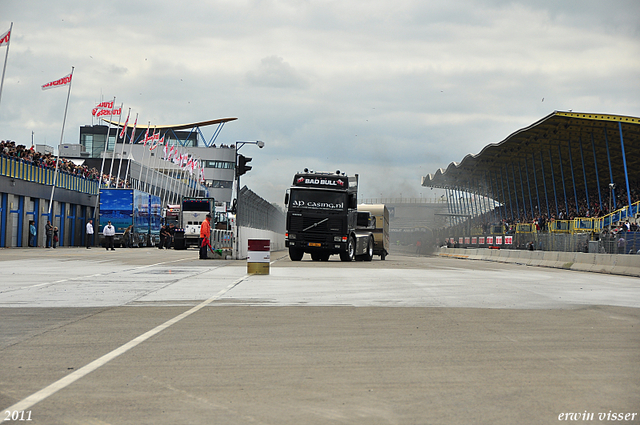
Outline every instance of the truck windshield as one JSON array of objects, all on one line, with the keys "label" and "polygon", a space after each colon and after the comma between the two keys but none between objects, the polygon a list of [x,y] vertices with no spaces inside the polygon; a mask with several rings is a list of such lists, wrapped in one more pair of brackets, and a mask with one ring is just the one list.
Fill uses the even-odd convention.
[{"label": "truck windshield", "polygon": [[317,190],[291,190],[289,207],[293,209],[318,210],[323,210],[340,211],[345,209],[347,204],[347,194],[344,192],[340,192]]},{"label": "truck windshield", "polygon": [[210,212],[210,203],[208,199],[204,199],[202,200],[184,200],[182,205],[183,211],[195,211]]}]

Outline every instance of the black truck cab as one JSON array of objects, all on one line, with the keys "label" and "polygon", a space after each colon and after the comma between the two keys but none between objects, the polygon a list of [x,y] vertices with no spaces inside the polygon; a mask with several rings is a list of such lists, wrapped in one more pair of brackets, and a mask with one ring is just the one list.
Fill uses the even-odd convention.
[{"label": "black truck cab", "polygon": [[356,231],[358,224],[357,199],[358,175],[348,176],[338,171],[334,173],[312,172],[305,170],[305,172],[295,174],[292,185],[285,196],[285,203],[287,207],[285,244],[288,248],[291,260],[300,261],[305,253],[309,253],[313,261],[327,261],[332,254],[339,254],[342,261],[351,261],[355,258],[367,260],[369,240]]}]

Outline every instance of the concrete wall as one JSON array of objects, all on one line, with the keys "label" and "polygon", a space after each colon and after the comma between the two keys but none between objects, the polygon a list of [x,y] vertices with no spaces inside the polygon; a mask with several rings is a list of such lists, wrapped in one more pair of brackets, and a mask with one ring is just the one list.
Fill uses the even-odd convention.
[{"label": "concrete wall", "polygon": [[483,248],[468,249],[460,248],[445,248],[437,249],[435,254],[441,256],[448,257],[522,264],[526,265],[559,268],[582,271],[605,273],[640,277],[640,255],[608,254],[595,254],[576,252],[508,250],[502,249],[498,250]]}]

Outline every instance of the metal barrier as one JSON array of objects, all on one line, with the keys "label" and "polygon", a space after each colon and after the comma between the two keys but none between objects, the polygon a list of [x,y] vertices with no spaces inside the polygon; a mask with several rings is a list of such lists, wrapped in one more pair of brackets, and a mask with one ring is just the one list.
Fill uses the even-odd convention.
[{"label": "metal barrier", "polygon": [[570,231],[570,221],[564,220],[556,220],[549,222],[549,231],[553,233],[569,233]]},{"label": "metal barrier", "polygon": [[536,228],[534,224],[517,224],[516,227],[516,233],[534,233],[536,232]]},{"label": "metal barrier", "polygon": [[591,218],[577,218],[572,221],[571,226],[571,233],[586,232],[595,232],[595,226],[596,220]]},{"label": "metal barrier", "polygon": [[225,230],[213,229],[211,239],[212,249],[217,250],[229,250],[233,249],[233,231],[229,230]]}]

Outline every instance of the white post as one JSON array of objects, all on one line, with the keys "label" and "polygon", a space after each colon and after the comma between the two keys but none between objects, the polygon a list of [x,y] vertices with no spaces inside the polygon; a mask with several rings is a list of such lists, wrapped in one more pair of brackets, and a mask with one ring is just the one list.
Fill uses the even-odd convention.
[{"label": "white post", "polygon": [[72,67],[71,76],[69,84],[68,94],[66,102],[65,109],[62,126],[61,136],[55,161],[55,167],[53,183],[52,188],[49,205],[48,214],[51,220],[51,212],[54,194],[55,189],[57,180],[58,170],[59,153],[59,148],[63,141],[63,137],[68,107],[73,76],[74,67]]}]

